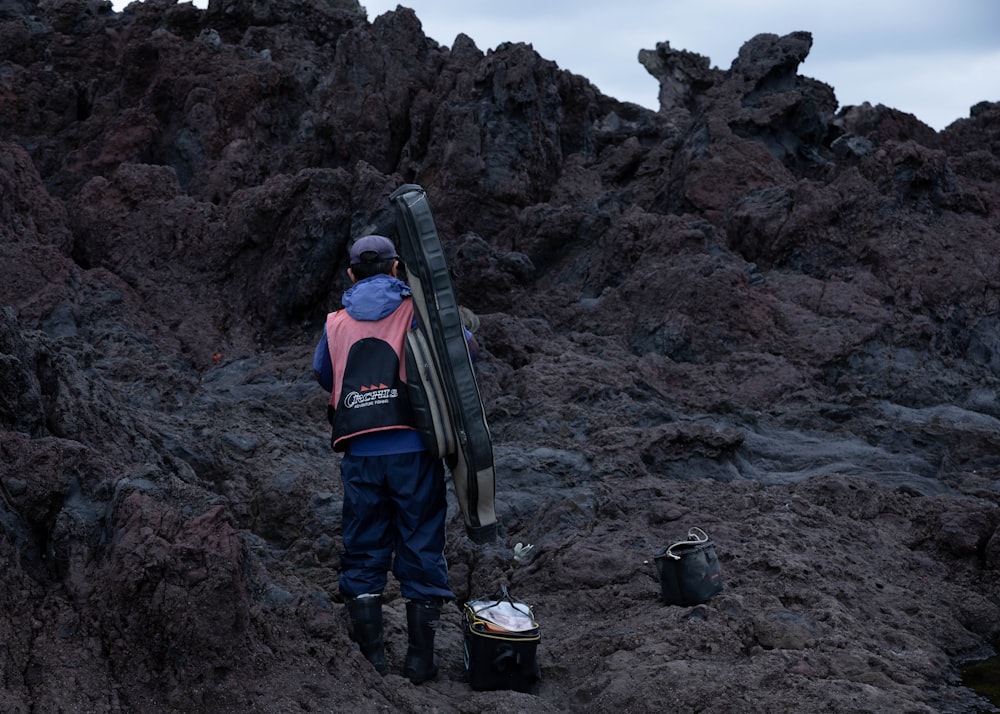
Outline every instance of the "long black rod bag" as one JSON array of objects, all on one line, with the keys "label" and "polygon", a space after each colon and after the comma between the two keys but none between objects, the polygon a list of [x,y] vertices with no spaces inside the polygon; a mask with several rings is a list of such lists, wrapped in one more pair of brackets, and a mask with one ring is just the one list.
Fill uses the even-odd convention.
[{"label": "long black rod bag", "polygon": [[430,451],[446,459],[468,535],[477,544],[496,540],[498,527],[495,512],[495,471],[492,442],[457,302],[439,235],[423,188],[414,184],[403,184],[390,195],[399,234],[399,248],[406,272],[406,280],[412,290],[418,333],[407,338],[407,381],[413,383],[410,393],[419,428]]}]

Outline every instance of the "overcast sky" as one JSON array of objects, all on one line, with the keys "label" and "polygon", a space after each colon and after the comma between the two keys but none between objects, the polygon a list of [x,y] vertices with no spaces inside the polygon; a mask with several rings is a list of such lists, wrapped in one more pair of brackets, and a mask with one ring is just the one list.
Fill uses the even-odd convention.
[{"label": "overcast sky", "polygon": [[[712,66],[728,69],[744,43],[758,33],[786,34],[801,30],[812,32],[814,46],[798,72],[831,85],[841,106],[879,103],[910,113],[939,131],[956,119],[969,117],[969,108],[980,101],[1000,101],[1000,0],[572,0],[361,0],[370,21],[401,4],[414,10],[427,36],[450,48],[460,32],[470,36],[484,53],[504,42],[530,43],[539,54],[564,69],[586,77],[606,95],[658,110],[658,83],[637,60],[639,49],[654,49],[659,42],[709,57]],[[112,0],[117,11],[131,0]],[[193,0],[196,6],[206,8],[208,0]]]},{"label": "overcast sky", "polygon": [[557,63],[560,68],[586,77],[606,95],[657,110],[658,83],[637,60],[639,49],[655,49],[657,42],[668,42],[673,49],[690,51],[709,57],[711,65],[728,70],[743,43],[758,33],[786,34],[800,29],[813,33],[813,47],[798,72],[831,85],[841,106],[871,102],[911,113],[939,131],[956,119],[968,117],[970,107],[983,100],[1000,101],[1000,0],[837,0],[831,3],[808,0],[565,0],[407,0],[361,0],[370,20],[401,5],[413,8],[427,36],[450,48],[459,32],[470,36],[483,52],[505,42],[527,42],[543,57]]}]

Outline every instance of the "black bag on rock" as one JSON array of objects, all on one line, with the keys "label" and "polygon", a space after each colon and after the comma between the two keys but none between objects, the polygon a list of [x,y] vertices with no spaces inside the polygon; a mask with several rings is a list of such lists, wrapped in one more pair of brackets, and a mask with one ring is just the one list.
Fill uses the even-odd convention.
[{"label": "black bag on rock", "polygon": [[687,606],[699,604],[707,601],[723,589],[720,566],[714,545],[705,532],[698,528],[692,527],[688,533],[688,540],[677,542],[653,556],[661,588],[662,599],[666,604]]},{"label": "black bag on rock", "polygon": [[542,678],[537,659],[537,646],[540,640],[540,630],[529,605],[511,597],[505,585],[501,585],[501,593],[493,598],[467,602],[463,608],[463,626],[465,646],[465,665],[470,685],[476,691],[511,690],[533,694]]}]

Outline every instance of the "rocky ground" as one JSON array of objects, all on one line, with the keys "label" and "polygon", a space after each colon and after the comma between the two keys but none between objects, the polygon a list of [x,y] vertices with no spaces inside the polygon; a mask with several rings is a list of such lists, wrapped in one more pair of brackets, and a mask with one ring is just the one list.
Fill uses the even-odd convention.
[{"label": "rocky ground", "polygon": [[[638,55],[660,88],[660,112],[620,103],[516,41],[484,53],[467,37],[429,39],[411,9],[368,18],[357,2],[213,0],[206,10],[163,0],[132,4],[119,14],[101,0],[0,0],[0,680],[0,711],[13,713],[334,712],[997,712],[961,680],[962,664],[994,655],[1000,638],[1000,226],[1000,105],[983,102],[942,132],[882,104],[840,108],[833,88],[796,72],[813,44],[809,32],[750,37],[730,69],[664,43]],[[394,582],[385,595],[390,675],[380,678],[351,644],[337,586],[341,489],[309,360],[326,312],[337,307],[346,282],[344,253],[352,234],[394,231],[388,194],[403,182],[427,188],[461,301],[479,316],[479,378],[494,441],[501,541],[480,547],[467,539],[453,497],[447,556],[458,603],[447,608],[438,641],[443,669],[437,681],[415,687],[401,676],[406,612]],[[464,673],[459,603],[494,592],[501,583],[533,606],[541,627],[542,684],[535,694],[472,692]],[[710,533],[722,562],[724,591],[704,605],[663,605],[651,557],[694,525]],[[517,542],[535,545],[525,563],[512,559]]]}]

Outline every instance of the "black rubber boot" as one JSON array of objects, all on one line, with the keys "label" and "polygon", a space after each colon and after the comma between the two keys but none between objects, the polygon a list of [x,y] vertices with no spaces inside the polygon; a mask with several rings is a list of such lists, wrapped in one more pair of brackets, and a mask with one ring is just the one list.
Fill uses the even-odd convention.
[{"label": "black rubber boot", "polygon": [[353,630],[353,638],[358,644],[362,653],[382,676],[388,673],[388,669],[384,654],[384,649],[382,615],[382,595],[356,597],[348,599],[346,603]]},{"label": "black rubber boot", "polygon": [[415,685],[434,679],[438,673],[438,659],[434,653],[434,643],[435,633],[439,625],[442,608],[441,604],[432,602],[411,600],[406,603],[408,632],[408,648],[404,666],[404,675]]}]

